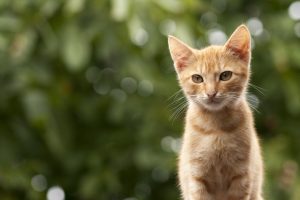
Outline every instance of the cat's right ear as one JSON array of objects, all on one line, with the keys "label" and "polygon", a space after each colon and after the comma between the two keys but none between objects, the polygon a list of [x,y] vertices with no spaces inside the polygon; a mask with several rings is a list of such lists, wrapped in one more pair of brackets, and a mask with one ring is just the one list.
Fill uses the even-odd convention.
[{"label": "cat's right ear", "polygon": [[228,40],[225,45],[226,49],[227,49],[236,55],[242,60],[249,64],[250,63],[251,51],[251,37],[250,32],[246,26],[244,25],[240,25],[232,34]]},{"label": "cat's right ear", "polygon": [[183,70],[192,62],[193,62],[194,56],[192,49],[187,45],[175,37],[169,35],[168,38],[168,43],[171,56],[174,63],[175,68],[177,72],[181,72]]}]

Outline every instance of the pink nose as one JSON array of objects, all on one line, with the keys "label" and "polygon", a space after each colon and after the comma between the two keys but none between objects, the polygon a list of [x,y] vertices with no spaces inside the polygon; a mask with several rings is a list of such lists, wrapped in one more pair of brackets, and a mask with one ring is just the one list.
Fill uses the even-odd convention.
[{"label": "pink nose", "polygon": [[214,98],[216,96],[217,92],[213,92],[211,93],[207,93],[208,98]]}]

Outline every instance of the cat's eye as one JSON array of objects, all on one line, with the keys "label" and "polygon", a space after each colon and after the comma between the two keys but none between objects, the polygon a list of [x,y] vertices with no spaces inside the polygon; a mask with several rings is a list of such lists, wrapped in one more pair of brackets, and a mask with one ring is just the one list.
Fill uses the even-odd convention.
[{"label": "cat's eye", "polygon": [[194,74],[193,76],[192,74],[192,81],[195,83],[199,83],[203,82],[203,77],[202,76],[198,74]]},{"label": "cat's eye", "polygon": [[230,79],[232,75],[232,72],[230,71],[225,71],[221,73],[219,79],[223,81],[226,81]]}]

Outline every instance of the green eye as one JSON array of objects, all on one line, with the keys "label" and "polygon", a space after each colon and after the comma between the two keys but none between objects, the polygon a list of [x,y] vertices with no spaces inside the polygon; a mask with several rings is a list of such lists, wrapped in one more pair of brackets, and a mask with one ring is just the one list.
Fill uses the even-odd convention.
[{"label": "green eye", "polygon": [[192,81],[195,83],[199,83],[203,82],[203,80],[202,76],[198,74],[194,74],[193,76],[192,74]]},{"label": "green eye", "polygon": [[221,73],[219,79],[223,81],[226,81],[230,79],[232,75],[232,72],[230,71],[225,71]]}]

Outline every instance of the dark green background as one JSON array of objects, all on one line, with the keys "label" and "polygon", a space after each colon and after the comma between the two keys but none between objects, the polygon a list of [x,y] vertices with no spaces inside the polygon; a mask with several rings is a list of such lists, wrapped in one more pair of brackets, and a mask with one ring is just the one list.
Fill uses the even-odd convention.
[{"label": "dark green background", "polygon": [[[170,106],[178,97],[167,99],[179,89],[167,46],[167,34],[173,34],[192,46],[200,48],[209,44],[208,37],[211,29],[221,30],[228,36],[240,23],[247,23],[250,18],[257,17],[262,23],[265,31],[259,36],[253,36],[254,44],[252,66],[252,83],[262,88],[263,95],[252,87],[248,90],[260,100],[255,114],[257,127],[263,147],[266,172],[265,195],[267,199],[278,200],[300,200],[300,178],[299,174],[300,150],[300,41],[293,29],[298,22],[289,17],[288,9],[292,1],[278,0],[255,1],[221,0],[206,1],[186,0],[65,0],[0,0],[0,7],[0,196],[0,200],[31,199],[46,199],[47,190],[53,186],[59,186],[64,190],[66,199],[135,200],[171,200],[180,199],[176,181],[176,154],[183,128],[183,114],[173,120],[169,118],[174,112],[171,107],[177,106],[179,101]],[[33,184],[34,178],[40,177],[38,182]]]}]

